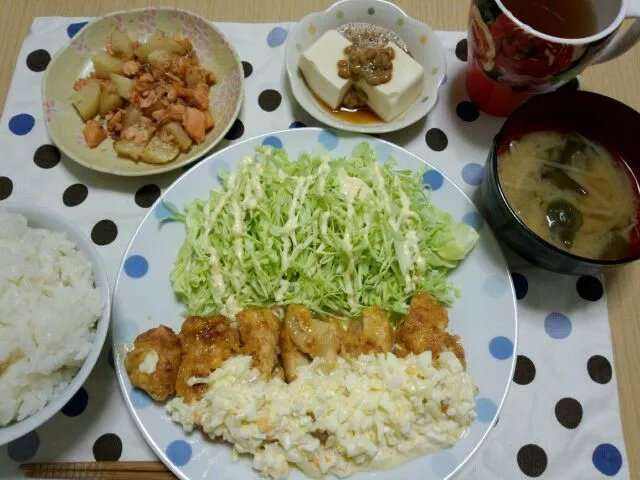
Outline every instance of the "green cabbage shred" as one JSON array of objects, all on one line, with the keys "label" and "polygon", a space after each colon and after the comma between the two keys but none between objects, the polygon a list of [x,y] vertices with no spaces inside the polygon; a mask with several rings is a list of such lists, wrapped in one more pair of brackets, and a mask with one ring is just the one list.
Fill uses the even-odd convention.
[{"label": "green cabbage shred", "polygon": [[447,280],[448,273],[470,252],[479,237],[476,231],[430,203],[429,191],[421,185],[422,172],[397,169],[392,157],[384,164],[377,162],[375,151],[364,141],[356,147],[348,158],[331,158],[326,154],[302,154],[298,160],[290,160],[285,150],[266,146],[257,147],[255,157],[245,157],[236,172],[222,174],[223,191],[211,191],[208,199],[198,199],[186,205],[183,212],[174,212],[172,219],[184,223],[187,237],[180,249],[171,276],[173,287],[188,315],[233,314],[241,308],[294,304],[303,304],[316,312],[356,317],[364,306],[377,306],[394,313],[406,313],[410,299],[416,291],[428,291],[440,302],[449,306],[460,293]]}]

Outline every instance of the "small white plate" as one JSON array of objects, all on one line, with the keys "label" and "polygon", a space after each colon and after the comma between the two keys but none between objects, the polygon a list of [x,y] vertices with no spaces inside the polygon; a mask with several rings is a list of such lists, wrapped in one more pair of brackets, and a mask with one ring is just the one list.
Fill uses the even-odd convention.
[{"label": "small white plate", "polygon": [[[493,428],[510,384],[515,366],[517,330],[515,295],[506,261],[494,236],[471,201],[446,177],[418,157],[391,143],[366,136],[332,132],[316,128],[300,128],[267,134],[236,143],[206,158],[178,179],[153,206],[137,230],[126,252],[116,283],[113,302],[113,347],[118,380],[127,405],[146,440],[163,462],[182,480],[213,478],[217,480],[255,480],[259,476],[251,467],[251,457],[245,456],[234,462],[229,444],[211,442],[198,431],[187,434],[167,416],[163,404],[154,402],[143,391],[133,388],[124,365],[127,348],[140,333],[163,324],[179,332],[182,324],[184,307],[176,298],[169,278],[175,259],[185,238],[184,224],[164,221],[170,214],[163,202],[180,210],[197,198],[207,198],[211,189],[220,190],[219,172],[234,172],[244,155],[254,155],[256,145],[282,145],[290,158],[297,159],[302,152],[327,151],[333,157],[349,156],[356,145],[366,140],[377,153],[378,162],[386,162],[391,155],[396,158],[398,168],[419,171],[427,169],[422,182],[431,186],[431,201],[456,219],[473,226],[479,231],[479,241],[467,258],[448,277],[462,293],[449,311],[451,332],[460,336],[465,352],[469,372],[480,390],[475,403],[478,417],[463,438],[450,449],[415,459],[392,470],[358,473],[349,480],[385,480],[408,479],[437,480],[448,479],[469,459]],[[289,480],[303,480],[305,476],[293,467]]]},{"label": "small white plate", "polygon": [[[299,104],[313,117],[327,125],[342,130],[363,133],[384,133],[400,130],[422,119],[436,105],[439,88],[445,79],[446,65],[444,50],[435,32],[428,26],[410,17],[398,7],[387,1],[377,0],[364,2],[360,0],[343,0],[334,4],[327,10],[309,15],[293,26],[289,32],[285,55],[286,67],[293,95]],[[299,56],[325,32],[351,22],[359,22],[375,24],[395,32],[405,41],[413,58],[423,66],[425,74],[423,91],[408,110],[392,121],[366,124],[347,123],[329,113],[316,99],[306,84],[298,68]]]},{"label": "small white plate", "polygon": [[103,312],[96,324],[96,332],[93,344],[82,366],[65,390],[59,395],[51,399],[47,405],[37,412],[21,421],[15,422],[0,428],[0,445],[8,443],[36,429],[64,407],[68,401],[72,398],[84,383],[91,372],[102,349],[109,327],[111,308],[109,284],[107,274],[101,258],[91,241],[82,233],[78,227],[65,218],[43,207],[22,203],[3,203],[0,208],[10,213],[23,215],[27,220],[28,225],[33,228],[41,228],[57,232],[63,232],[88,256],[93,268],[94,279],[96,287],[100,291],[104,304]]}]

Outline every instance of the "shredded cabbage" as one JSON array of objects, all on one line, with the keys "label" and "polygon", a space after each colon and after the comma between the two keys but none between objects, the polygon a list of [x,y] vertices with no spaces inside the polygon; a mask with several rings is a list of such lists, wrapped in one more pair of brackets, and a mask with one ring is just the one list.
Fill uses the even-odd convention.
[{"label": "shredded cabbage", "polygon": [[181,247],[171,275],[172,284],[188,315],[234,314],[242,308],[294,304],[304,304],[316,312],[358,316],[363,306],[378,306],[390,312],[405,313],[415,291],[427,291],[445,305],[450,305],[459,293],[447,280],[447,275],[472,249],[479,237],[473,228],[456,222],[450,215],[429,203],[429,192],[421,185],[421,173],[397,169],[392,158],[385,164],[378,163],[373,149],[364,141],[356,147],[348,158],[332,158],[327,155],[302,154],[298,160],[289,160],[286,151],[268,146],[257,147],[255,157],[244,157],[237,172],[222,174],[223,191],[210,191],[209,199],[193,201],[171,218],[185,224],[186,239]]}]

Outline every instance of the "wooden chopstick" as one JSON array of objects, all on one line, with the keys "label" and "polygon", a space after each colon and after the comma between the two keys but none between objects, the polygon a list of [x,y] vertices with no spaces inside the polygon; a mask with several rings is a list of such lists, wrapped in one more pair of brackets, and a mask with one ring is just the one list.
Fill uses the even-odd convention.
[{"label": "wooden chopstick", "polygon": [[92,480],[173,480],[177,477],[161,462],[157,461],[107,461],[105,462],[50,462],[21,464],[21,468],[29,478],[83,479]]}]

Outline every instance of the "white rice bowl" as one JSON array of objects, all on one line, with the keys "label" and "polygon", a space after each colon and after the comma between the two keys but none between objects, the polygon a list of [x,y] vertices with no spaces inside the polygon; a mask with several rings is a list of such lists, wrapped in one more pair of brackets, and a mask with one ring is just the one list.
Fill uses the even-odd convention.
[{"label": "white rice bowl", "polygon": [[15,205],[0,209],[0,444],[10,441],[37,427],[60,409],[79,389],[94,365],[105,339],[109,318],[109,290],[106,274],[96,251],[89,241],[71,224],[61,217],[40,208]]}]

